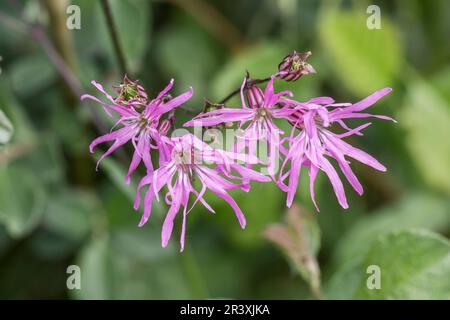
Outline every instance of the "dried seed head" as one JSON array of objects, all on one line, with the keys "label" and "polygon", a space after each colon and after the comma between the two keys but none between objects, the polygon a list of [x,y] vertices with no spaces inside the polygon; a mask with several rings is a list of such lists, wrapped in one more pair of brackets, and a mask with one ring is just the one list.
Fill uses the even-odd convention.
[{"label": "dried seed head", "polygon": [[309,64],[305,61],[312,55],[311,51],[303,53],[297,53],[295,50],[294,52],[286,56],[283,60],[278,66],[279,72],[279,77],[287,81],[294,81],[298,80],[301,76],[311,74],[316,72],[314,68]]}]

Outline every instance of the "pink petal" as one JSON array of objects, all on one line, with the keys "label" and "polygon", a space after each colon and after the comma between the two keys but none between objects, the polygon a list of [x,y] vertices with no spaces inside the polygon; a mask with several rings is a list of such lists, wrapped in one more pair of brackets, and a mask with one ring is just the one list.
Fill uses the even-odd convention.
[{"label": "pink petal", "polygon": [[163,104],[162,104],[155,110],[154,115],[155,116],[161,115],[168,112],[181,105],[191,98],[193,94],[193,90],[191,86],[189,90],[189,91],[186,92],[174,98]]},{"label": "pink petal", "polygon": [[160,92],[156,98],[156,99],[160,99],[166,94],[170,91],[173,86],[174,82],[174,79],[172,79],[168,82],[170,83]]},{"label": "pink petal", "polygon": [[339,150],[350,157],[376,169],[380,171],[386,171],[386,168],[373,157],[365,152],[359,149],[354,147],[347,143],[335,137],[331,133],[326,135],[330,142],[334,144]]},{"label": "pink petal", "polygon": [[357,112],[361,111],[374,104],[380,99],[391,92],[392,88],[387,87],[377,91],[360,101],[354,104],[350,107],[344,110],[348,111]]},{"label": "pink petal", "polygon": [[321,165],[320,167],[327,175],[331,183],[339,203],[344,209],[348,209],[348,204],[346,198],[344,188],[342,182],[339,177],[336,171],[329,161],[326,158],[322,157],[321,161]]},{"label": "pink petal", "polygon": [[154,197],[154,193],[149,188],[146,193],[144,199],[144,212],[141,218],[139,225],[139,227],[141,227],[146,223],[149,218],[151,214],[152,208],[152,202]]},{"label": "pink petal", "polygon": [[310,184],[310,195],[314,205],[317,211],[320,212],[320,211],[316,202],[315,197],[314,187],[316,178],[318,173],[318,169],[315,165],[311,165],[309,168]]}]

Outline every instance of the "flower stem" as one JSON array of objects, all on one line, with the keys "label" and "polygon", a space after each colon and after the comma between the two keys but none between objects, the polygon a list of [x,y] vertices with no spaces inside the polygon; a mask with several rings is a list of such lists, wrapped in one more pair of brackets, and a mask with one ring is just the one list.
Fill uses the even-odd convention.
[{"label": "flower stem", "polygon": [[124,55],[119,39],[117,31],[112,14],[111,8],[109,4],[108,0],[101,0],[102,9],[104,13],[106,20],[109,32],[113,45],[116,57],[119,64],[119,67],[122,74],[128,74],[127,72],[126,63]]},{"label": "flower stem", "polygon": [[201,271],[197,262],[197,259],[192,251],[192,247],[187,247],[181,255],[180,253],[180,261],[184,271],[187,281],[189,284],[193,298],[196,299],[206,299],[209,297],[208,290],[204,282]]}]

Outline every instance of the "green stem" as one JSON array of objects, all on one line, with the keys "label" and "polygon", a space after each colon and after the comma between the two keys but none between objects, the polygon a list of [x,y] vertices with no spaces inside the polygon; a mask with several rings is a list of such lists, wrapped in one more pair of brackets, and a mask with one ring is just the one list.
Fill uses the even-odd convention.
[{"label": "green stem", "polygon": [[120,70],[122,74],[128,74],[127,71],[125,57],[122,48],[120,44],[119,38],[112,14],[112,12],[108,0],[101,0],[102,7],[106,20],[110,36],[112,41],[115,54],[118,61]]},{"label": "green stem", "polygon": [[188,282],[194,299],[207,299],[209,296],[207,288],[202,276],[199,266],[195,257],[192,250],[192,247],[187,247],[180,255],[180,260],[182,265]]}]

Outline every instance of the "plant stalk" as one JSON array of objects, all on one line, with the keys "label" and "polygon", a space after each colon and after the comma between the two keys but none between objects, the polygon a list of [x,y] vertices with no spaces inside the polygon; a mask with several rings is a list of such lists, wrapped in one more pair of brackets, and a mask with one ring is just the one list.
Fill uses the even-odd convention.
[{"label": "plant stalk", "polygon": [[109,2],[108,0],[101,0],[102,9],[105,16],[107,25],[112,42],[117,61],[119,65],[120,71],[123,74],[128,74],[127,70],[125,57],[122,49],[117,31]]}]

